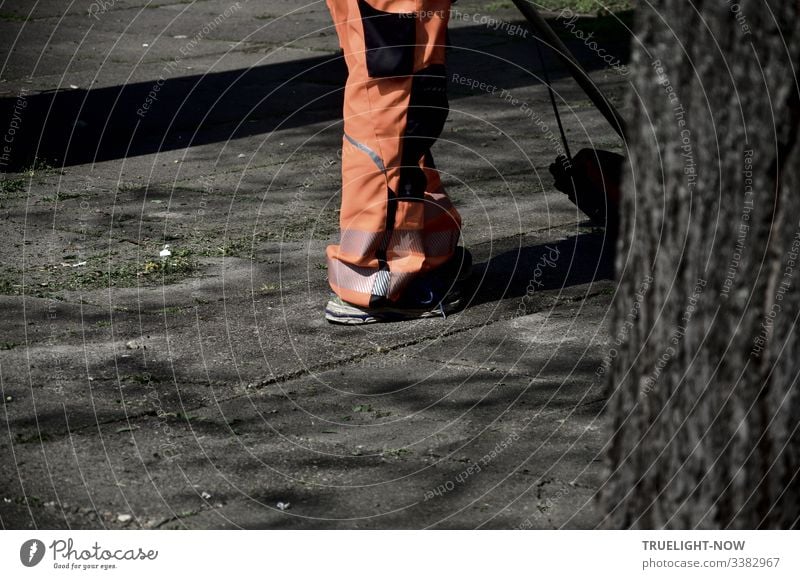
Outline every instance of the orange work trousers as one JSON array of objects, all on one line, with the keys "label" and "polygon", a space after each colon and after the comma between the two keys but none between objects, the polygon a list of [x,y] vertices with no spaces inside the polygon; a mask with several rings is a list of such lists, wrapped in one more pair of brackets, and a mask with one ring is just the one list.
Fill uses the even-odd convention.
[{"label": "orange work trousers", "polygon": [[344,131],[342,155],[342,195],[339,244],[327,247],[328,276],[331,289],[345,301],[365,307],[383,300],[398,301],[413,278],[438,267],[450,259],[459,240],[461,219],[446,194],[429,150],[442,131],[448,112],[445,66],[446,29],[452,0],[327,0],[348,69],[344,103]]}]

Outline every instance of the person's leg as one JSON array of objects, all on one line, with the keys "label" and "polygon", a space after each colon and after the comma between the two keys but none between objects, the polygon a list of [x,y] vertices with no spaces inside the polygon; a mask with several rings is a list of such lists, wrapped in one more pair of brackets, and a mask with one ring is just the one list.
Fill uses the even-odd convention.
[{"label": "person's leg", "polygon": [[426,178],[427,186],[425,192],[425,216],[424,233],[426,262],[424,266],[425,270],[433,269],[443,264],[451,255],[459,240],[461,229],[461,218],[458,212],[447,195],[438,172],[435,168],[432,157],[429,152],[423,159],[422,165]]},{"label": "person's leg", "polygon": [[444,69],[445,36],[450,0],[328,0],[348,67],[349,76],[345,90],[342,183],[341,232],[340,243],[327,248],[330,287],[346,302],[365,307],[388,300],[397,301],[413,277],[442,265],[452,256],[459,237],[460,218],[444,192],[430,156],[430,147],[441,132],[447,113],[446,80]]}]

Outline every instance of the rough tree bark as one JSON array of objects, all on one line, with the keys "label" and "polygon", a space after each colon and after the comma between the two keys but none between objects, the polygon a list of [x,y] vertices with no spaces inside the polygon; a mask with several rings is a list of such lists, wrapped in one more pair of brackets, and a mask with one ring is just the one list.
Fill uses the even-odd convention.
[{"label": "rough tree bark", "polygon": [[787,528],[800,526],[800,418],[798,324],[800,298],[800,162],[798,86],[800,34],[800,2],[755,0],[658,0],[638,3],[631,69],[630,172],[626,177],[617,267],[620,283],[608,360],[614,433],[608,451],[609,476],[603,495],[607,524],[616,528]]}]

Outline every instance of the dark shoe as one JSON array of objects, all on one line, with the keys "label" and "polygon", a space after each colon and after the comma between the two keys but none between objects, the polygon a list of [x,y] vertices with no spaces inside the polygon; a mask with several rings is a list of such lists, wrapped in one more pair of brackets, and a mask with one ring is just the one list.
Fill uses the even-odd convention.
[{"label": "dark shoe", "polygon": [[451,259],[440,268],[430,273],[435,273],[442,272],[442,277],[449,277],[457,282],[462,282],[467,280],[472,274],[472,265],[473,261],[471,252],[467,249],[461,246],[457,246]]}]

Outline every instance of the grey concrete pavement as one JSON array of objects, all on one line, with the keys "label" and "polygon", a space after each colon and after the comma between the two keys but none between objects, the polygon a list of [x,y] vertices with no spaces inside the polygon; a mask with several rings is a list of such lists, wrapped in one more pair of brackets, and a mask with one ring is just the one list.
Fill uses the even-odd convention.
[{"label": "grey concrete pavement", "polygon": [[[434,153],[450,194],[464,217],[464,240],[477,261],[469,308],[448,318],[357,328],[331,326],[321,316],[328,293],[323,251],[337,236],[342,67],[325,5],[278,0],[167,2],[83,0],[65,9],[56,1],[1,9],[0,42],[7,57],[0,79],[0,109],[9,114],[20,97],[26,102],[0,194],[3,238],[0,248],[0,423],[0,523],[5,528],[513,528],[593,527],[601,522],[594,499],[602,483],[601,453],[608,436],[601,365],[607,353],[608,312],[615,288],[606,241],[553,185],[546,168],[555,156],[555,127],[530,40],[466,17],[453,21],[450,72],[504,90],[518,101],[453,83],[450,118]],[[553,73],[568,133],[576,143],[620,150],[612,132],[570,79],[555,67]],[[619,104],[626,79],[598,61],[581,42],[571,41],[599,85]],[[460,13],[520,23],[510,6],[461,0]],[[602,31],[609,50],[623,52],[623,41],[608,22],[589,18],[581,25]],[[138,114],[153,86],[161,86],[144,115]],[[166,244],[173,255],[158,257]]]}]

